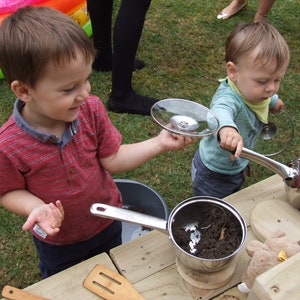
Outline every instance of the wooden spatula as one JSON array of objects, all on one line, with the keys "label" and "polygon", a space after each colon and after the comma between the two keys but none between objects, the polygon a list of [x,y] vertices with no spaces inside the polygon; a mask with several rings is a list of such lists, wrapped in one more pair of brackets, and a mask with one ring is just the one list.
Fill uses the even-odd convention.
[{"label": "wooden spatula", "polygon": [[8,299],[13,300],[47,300],[46,298],[32,294],[23,290],[10,286],[9,287],[8,285],[4,287],[2,291],[2,296]]},{"label": "wooden spatula", "polygon": [[101,265],[96,265],[86,278],[83,283],[84,287],[88,289],[99,296],[107,300],[145,300],[135,289],[131,283],[123,276],[114,271],[113,271],[106,267]]}]

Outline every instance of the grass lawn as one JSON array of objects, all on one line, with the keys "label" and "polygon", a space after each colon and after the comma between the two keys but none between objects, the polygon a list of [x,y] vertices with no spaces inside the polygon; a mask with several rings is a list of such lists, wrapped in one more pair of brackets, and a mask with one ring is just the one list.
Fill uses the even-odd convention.
[{"label": "grass lawn", "polygon": [[[146,68],[134,73],[133,86],[138,93],[162,99],[167,98],[182,98],[192,100],[207,106],[218,85],[218,78],[225,78],[224,47],[226,36],[238,22],[252,22],[259,0],[249,1],[248,7],[229,20],[217,20],[216,15],[230,1],[212,0],[153,0],[148,12],[138,53],[138,58],[146,62]],[[283,34],[290,47],[291,55],[291,62],[281,86],[279,93],[286,105],[285,109],[292,117],[295,128],[295,137],[286,150],[273,158],[284,163],[299,155],[299,143],[298,126],[300,117],[299,106],[300,58],[300,25],[299,20],[300,2],[296,0],[276,1],[267,19]],[[37,266],[38,260],[31,239],[30,233],[20,230],[25,219],[12,214],[0,207],[0,237],[0,289],[7,284],[22,288],[40,280]],[[126,178],[141,181],[158,191],[165,199],[171,209],[179,202],[191,196],[190,164],[198,145],[193,145],[182,151],[163,154],[132,171],[119,174],[115,178]],[[122,134],[124,144],[140,141],[156,135],[161,129],[147,116],[109,113],[112,121]],[[285,141],[291,127],[291,123],[284,114],[273,118],[280,126],[282,138],[275,137],[274,140],[261,142],[255,150],[261,153],[272,153],[282,146],[281,140]],[[91,77],[92,93],[99,95],[105,103],[110,92],[111,72],[93,73]],[[3,80],[0,83],[0,124],[4,123],[12,112],[13,103],[15,98]],[[252,176],[247,179],[246,186],[250,185],[274,174],[263,167],[252,163]],[[114,3],[116,11],[119,6],[119,0]]]}]

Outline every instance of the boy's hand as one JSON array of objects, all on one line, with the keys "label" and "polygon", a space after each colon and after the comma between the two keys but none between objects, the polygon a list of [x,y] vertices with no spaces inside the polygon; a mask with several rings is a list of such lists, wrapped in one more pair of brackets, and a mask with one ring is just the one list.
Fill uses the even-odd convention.
[{"label": "boy's hand", "polygon": [[270,111],[272,113],[277,113],[281,111],[284,107],[284,105],[283,101],[279,98],[274,106]]},{"label": "boy's hand", "polygon": [[37,224],[46,234],[51,236],[56,234],[59,232],[62,221],[64,217],[64,211],[62,206],[61,201],[57,200],[55,204],[54,203],[46,204],[41,205],[32,210],[32,211],[28,217],[22,228],[24,230],[29,230]]},{"label": "boy's hand", "polygon": [[187,136],[171,133],[170,132],[166,130],[162,130],[158,136],[165,148],[170,151],[176,150],[180,150],[187,146],[196,142],[198,138]]},{"label": "boy's hand", "polygon": [[233,160],[238,157],[240,156],[242,150],[243,144],[243,140],[242,136],[238,133],[236,129],[232,127],[222,127],[219,132],[220,142],[220,146],[223,148],[232,152],[234,151],[234,155],[231,155],[231,159]]}]

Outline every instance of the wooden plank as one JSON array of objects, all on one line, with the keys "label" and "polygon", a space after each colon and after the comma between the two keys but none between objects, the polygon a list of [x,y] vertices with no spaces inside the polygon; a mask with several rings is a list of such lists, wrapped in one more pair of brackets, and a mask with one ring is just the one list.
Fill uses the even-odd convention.
[{"label": "wooden plank", "polygon": [[271,200],[277,200],[288,201],[285,193],[285,189],[283,180],[279,175],[274,175],[270,177],[244,189],[223,199],[233,205],[242,215],[249,226],[252,212],[255,207],[260,203],[264,201]]},{"label": "wooden plank", "polygon": [[262,299],[265,300],[286,300],[299,299],[300,295],[299,277],[300,269],[300,252],[290,258],[257,277],[248,298],[250,300]]},{"label": "wooden plank", "polygon": [[84,280],[95,266],[95,265],[100,264],[105,266],[115,271],[117,271],[108,255],[105,253],[101,253],[103,254],[98,255],[75,266],[65,270],[46,279],[38,282],[24,289],[27,291],[51,299],[61,299],[68,300],[81,299],[90,300],[103,299],[96,295],[82,286]]},{"label": "wooden plank", "polygon": [[128,278],[133,283],[139,281],[160,270],[174,264],[176,256],[173,246],[167,235],[155,230],[154,230],[136,239],[132,240],[111,250],[110,252],[110,256],[121,274]]},{"label": "wooden plank", "polygon": [[[175,262],[176,256],[174,252],[173,247],[167,235],[154,230],[141,237],[116,248],[112,249],[110,254],[112,259],[120,272],[132,282],[141,295],[150,300],[155,299],[175,300],[180,299],[211,299],[236,285],[241,281],[241,277],[250,259],[245,250],[245,247],[238,253],[236,258],[237,262],[235,271],[231,280],[224,286],[215,290],[211,289],[199,289],[185,282],[177,271]],[[249,229],[246,242],[256,238]]]},{"label": "wooden plank", "polygon": [[143,295],[145,299],[150,300],[162,300],[160,299],[169,300],[181,300],[183,299],[188,300],[192,300],[194,299],[186,287],[181,277],[177,272],[175,264],[169,266],[140,281],[135,284],[135,288]]}]

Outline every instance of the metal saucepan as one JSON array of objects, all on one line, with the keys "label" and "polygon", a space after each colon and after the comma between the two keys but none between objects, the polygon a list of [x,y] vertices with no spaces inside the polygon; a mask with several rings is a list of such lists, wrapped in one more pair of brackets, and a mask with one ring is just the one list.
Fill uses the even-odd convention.
[{"label": "metal saucepan", "polygon": [[[181,263],[188,268],[201,272],[212,272],[220,270],[226,267],[229,262],[242,247],[246,239],[247,231],[247,226],[242,216],[234,207],[222,200],[212,197],[208,197],[200,196],[187,199],[179,203],[170,213],[168,220],[166,220],[132,211],[125,209],[98,203],[93,204],[90,210],[93,215],[116,220],[137,224],[149,228],[155,229],[169,235],[170,239],[175,247],[177,256]],[[223,213],[230,217],[230,222],[224,224],[224,228],[229,223],[235,223],[234,228],[239,228],[238,233],[239,237],[236,242],[236,247],[233,252],[223,257],[217,258],[204,258],[195,255],[195,247],[201,240],[201,235],[205,236],[205,230],[215,224],[207,224],[203,225],[203,220],[198,220],[202,216],[206,216],[213,211]],[[183,247],[183,241],[178,239],[180,229],[188,233],[188,239]],[[225,230],[232,230],[230,228]]]},{"label": "metal saucepan", "polygon": [[240,157],[244,158],[259,164],[265,167],[274,172],[283,178],[285,183],[285,189],[287,197],[292,206],[298,209],[300,208],[300,181],[299,168],[300,162],[298,158],[290,162],[289,166],[280,163],[276,161],[258,153],[243,147]]}]

